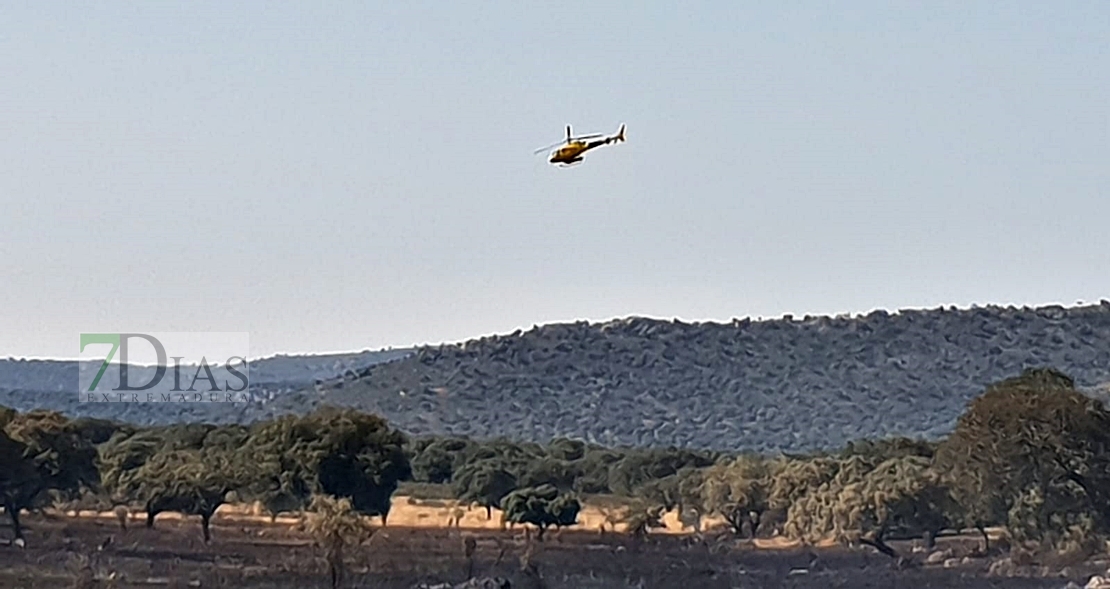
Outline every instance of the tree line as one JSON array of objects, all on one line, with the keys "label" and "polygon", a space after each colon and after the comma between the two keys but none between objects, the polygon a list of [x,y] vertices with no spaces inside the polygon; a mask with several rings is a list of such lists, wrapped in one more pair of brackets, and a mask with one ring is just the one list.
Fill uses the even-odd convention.
[{"label": "tree line", "polygon": [[1002,526],[1012,541],[1030,548],[1092,552],[1110,535],[1110,414],[1102,403],[1083,394],[1067,374],[1048,368],[1032,370],[993,384],[971,402],[948,437],[932,442],[902,438],[855,442],[838,451],[776,456],[670,448],[613,448],[560,438],[548,444],[449,437],[410,437],[391,427],[381,417],[328,406],[304,416],[286,416],[246,426],[183,425],[143,427],[92,419],[69,419],[55,412],[0,410],[0,495],[16,536],[21,538],[20,511],[76,501],[108,508],[121,505],[147,512],[147,526],[164,510],[199,516],[207,541],[211,516],[224,502],[258,502],[273,514],[305,510],[318,495],[347,499],[356,512],[387,518],[392,498],[400,483],[436,485],[464,504],[484,508],[489,519],[497,509],[503,521],[545,527],[575,525],[583,497],[608,494],[626,498],[643,512],[632,516],[640,530],[665,510],[677,510],[681,520],[699,530],[704,517],[717,517],[740,536],[780,534],[808,542],[831,538],[847,543],[864,543],[892,556],[889,539],[921,536],[927,543],[946,530],[977,529],[989,549],[988,527]]}]

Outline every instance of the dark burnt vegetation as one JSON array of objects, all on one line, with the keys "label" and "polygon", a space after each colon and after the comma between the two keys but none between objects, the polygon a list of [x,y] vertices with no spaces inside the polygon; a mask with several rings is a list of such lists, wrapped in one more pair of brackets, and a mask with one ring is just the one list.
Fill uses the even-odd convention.
[{"label": "dark burnt vegetation", "polygon": [[50,506],[143,512],[150,528],[159,512],[173,511],[199,518],[207,542],[212,515],[226,502],[257,502],[273,513],[310,511],[323,500],[343,500],[348,512],[379,517],[384,526],[398,486],[424,496],[455,499],[507,524],[535,527],[541,540],[547,528],[575,526],[584,504],[621,504],[610,524],[619,520],[641,537],[651,532],[663,512],[677,510],[682,521],[698,532],[707,518],[724,522],[727,532],[743,539],[779,535],[811,544],[832,539],[847,546],[869,546],[892,557],[901,557],[889,542],[918,537],[928,546],[939,536],[963,530],[980,530],[983,540],[981,555],[1006,548],[990,544],[987,528],[1002,528],[1006,544],[1027,554],[1089,554],[1103,550],[1110,533],[1110,414],[1102,403],[1078,391],[1071,377],[1052,369],[1031,369],[991,385],[968,406],[952,435],[938,442],[899,438],[857,441],[838,451],[798,455],[702,451],[677,448],[615,448],[562,438],[545,445],[507,440],[407,436],[377,416],[328,406],[306,416],[287,416],[246,426],[184,425],[148,428],[86,419],[69,420],[57,413],[0,411],[0,494],[15,537],[23,537],[19,513]]}]

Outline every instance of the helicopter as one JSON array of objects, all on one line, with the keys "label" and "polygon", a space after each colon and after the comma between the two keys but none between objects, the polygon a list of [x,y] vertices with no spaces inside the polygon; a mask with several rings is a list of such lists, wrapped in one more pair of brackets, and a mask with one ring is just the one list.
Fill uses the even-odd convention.
[{"label": "helicopter", "polygon": [[551,153],[548,163],[557,164],[566,167],[582,162],[584,153],[591,149],[612,143],[625,141],[625,124],[622,123],[616,134],[608,136],[598,133],[579,136],[572,136],[572,130],[569,124],[566,128],[566,137],[563,141],[535,150],[536,154],[560,146]]}]

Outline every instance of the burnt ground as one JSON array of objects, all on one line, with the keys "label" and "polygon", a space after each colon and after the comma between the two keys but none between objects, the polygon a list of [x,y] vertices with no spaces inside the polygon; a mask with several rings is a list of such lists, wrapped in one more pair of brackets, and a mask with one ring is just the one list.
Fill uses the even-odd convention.
[{"label": "burnt ground", "polygon": [[[498,575],[511,579],[513,587],[533,587],[590,589],[653,588],[711,589],[738,588],[988,588],[1063,588],[1069,579],[1083,586],[1090,575],[1104,569],[1106,564],[1073,566],[1068,577],[1043,578],[987,576],[990,560],[977,557],[955,566],[913,564],[898,566],[891,559],[869,549],[819,548],[810,553],[803,549],[756,549],[732,542],[697,546],[680,536],[657,536],[638,546],[626,536],[579,532],[549,533],[532,558],[540,577],[521,572],[521,557],[527,546],[520,531],[389,528],[379,529],[367,546],[349,552],[350,572],[345,587],[409,588],[420,583],[461,582],[468,576],[463,539],[471,535],[477,540],[474,575]],[[27,515],[27,547],[0,546],[0,588],[22,589],[169,587],[215,587],[264,589],[312,589],[329,587],[325,566],[309,538],[289,525],[225,518],[214,520],[212,543],[205,545],[195,520],[160,519],[151,531],[135,520],[125,532],[111,519]],[[941,547],[965,552],[970,541],[942,538]],[[920,564],[926,555],[911,552],[909,544],[895,546]],[[818,561],[804,573],[791,570],[807,568],[814,553]],[[10,538],[10,530],[2,529],[0,535]]]}]

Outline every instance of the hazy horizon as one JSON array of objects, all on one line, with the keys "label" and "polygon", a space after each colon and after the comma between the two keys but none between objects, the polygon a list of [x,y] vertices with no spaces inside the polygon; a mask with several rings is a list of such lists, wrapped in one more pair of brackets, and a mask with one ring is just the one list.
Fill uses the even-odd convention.
[{"label": "hazy horizon", "polygon": [[[690,321],[851,313],[918,308],[1095,303],[1110,296],[1110,113],[1110,4],[1091,1],[1056,5],[932,3],[773,6],[724,2],[626,5],[598,2],[544,4],[497,2],[304,5],[200,2],[187,4],[45,3],[0,6],[0,74],[13,82],[0,91],[0,246],[0,357],[75,359],[81,331],[249,331],[252,355],[352,352],[454,342],[556,322],[642,316]],[[568,123],[579,133],[612,131],[627,123],[628,143],[600,148],[574,169],[554,168],[531,150],[560,139]]]}]

